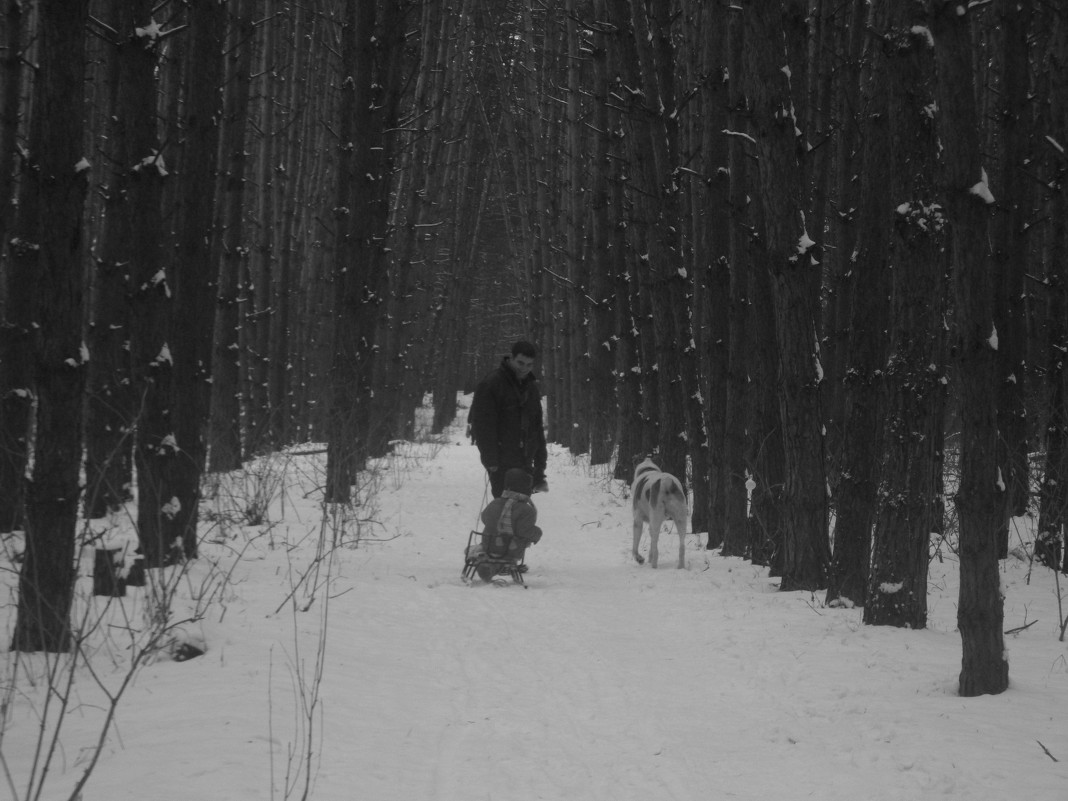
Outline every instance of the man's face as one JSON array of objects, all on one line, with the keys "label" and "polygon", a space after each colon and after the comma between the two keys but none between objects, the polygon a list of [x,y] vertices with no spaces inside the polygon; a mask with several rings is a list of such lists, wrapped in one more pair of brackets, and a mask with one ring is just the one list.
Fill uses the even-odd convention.
[{"label": "man's face", "polygon": [[518,379],[523,380],[531,371],[534,364],[534,359],[528,356],[521,354],[516,354],[511,356],[509,363],[516,375]]}]

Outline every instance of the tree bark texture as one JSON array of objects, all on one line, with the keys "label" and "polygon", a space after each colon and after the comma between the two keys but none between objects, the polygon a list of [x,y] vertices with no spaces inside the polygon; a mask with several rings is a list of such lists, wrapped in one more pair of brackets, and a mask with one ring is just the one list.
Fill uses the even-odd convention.
[{"label": "tree bark texture", "polygon": [[845,401],[835,495],[836,519],[833,556],[827,600],[861,606],[865,604],[872,537],[883,452],[880,399],[886,352],[885,340],[888,321],[890,277],[887,250],[893,202],[890,192],[890,122],[887,92],[886,60],[876,46],[862,80],[863,109],[860,201],[857,213],[857,244],[851,269],[856,273],[855,296],[849,304],[852,314],[848,336],[843,343],[847,351],[846,371],[842,378]]},{"label": "tree bark texture", "polygon": [[1032,0],[1001,0],[998,6],[1001,34],[1002,65],[1000,129],[1001,139],[1001,167],[997,185],[999,211],[993,225],[995,280],[994,322],[999,333],[999,378],[998,419],[999,445],[1004,454],[998,461],[1004,466],[1007,512],[999,538],[999,556],[1004,559],[1008,555],[1010,533],[1009,518],[1026,514],[1029,501],[1028,421],[1026,405],[1027,357],[1024,276],[1032,272],[1027,222],[1030,187],[1026,181],[1028,153],[1026,118],[1029,112],[1028,38],[1033,8]]},{"label": "tree bark texture", "polygon": [[357,414],[361,381],[362,355],[359,341],[362,300],[361,262],[367,259],[368,243],[361,238],[359,224],[355,219],[360,209],[360,195],[368,189],[364,184],[367,175],[361,171],[370,135],[366,122],[371,101],[370,71],[372,62],[370,34],[374,23],[375,9],[373,0],[357,0],[346,7],[342,31],[341,83],[342,87],[338,197],[334,212],[338,239],[335,256],[335,322],[330,407],[328,418],[328,456],[326,498],[328,502],[343,503],[351,500],[361,446],[358,442],[360,430]]},{"label": "tree bark texture", "polygon": [[36,263],[35,198],[24,181],[20,187],[18,204],[12,204],[18,148],[20,95],[24,91],[23,44],[25,18],[23,3],[7,0],[2,4],[4,59],[0,67],[0,193],[0,258],[7,257],[0,279],[0,534],[22,528],[24,524],[25,473],[28,457],[30,422],[33,397],[32,361],[30,327],[37,274]]},{"label": "tree bark texture", "polygon": [[617,39],[621,46],[620,61],[624,85],[642,90],[630,107],[631,145],[629,156],[634,191],[635,230],[631,244],[636,249],[640,289],[648,299],[655,357],[642,364],[655,380],[658,466],[677,477],[687,486],[687,459],[693,439],[689,422],[689,396],[696,390],[692,351],[686,317],[684,254],[681,240],[678,174],[678,120],[673,72],[675,68],[673,50],[670,44],[666,3],[659,0],[651,4],[630,1],[629,16],[616,9],[617,18],[625,21],[624,34]]},{"label": "tree bark texture", "polygon": [[[177,508],[174,464],[177,454],[172,415],[172,381],[173,359],[170,345],[172,304],[174,282],[165,265],[163,246],[165,231],[162,203],[169,174],[165,154],[160,151],[159,133],[152,121],[139,114],[134,134],[140,155],[127,192],[131,249],[138,257],[131,262],[129,311],[133,417],[138,430],[133,455],[138,486],[137,499],[138,536],[146,567],[158,567],[177,560],[181,545],[175,551],[171,527]],[[158,73],[140,69],[132,74],[131,103],[140,103],[142,109],[154,106]],[[142,28],[133,31],[140,47],[156,46]]]},{"label": "tree bark texture", "polygon": [[1054,175],[1060,178],[1049,183],[1049,199],[1051,229],[1048,235],[1047,254],[1051,287],[1049,316],[1051,331],[1049,354],[1053,386],[1047,445],[1047,465],[1041,492],[1041,512],[1036,555],[1046,565],[1068,573],[1068,544],[1064,541],[1066,517],[1068,510],[1068,370],[1064,362],[1068,347],[1068,303],[1065,299],[1068,291],[1068,182],[1064,143],[1068,141],[1068,22],[1062,13],[1059,17],[1049,44],[1048,66],[1049,96],[1048,135],[1059,147],[1050,144]]},{"label": "tree bark texture", "polygon": [[864,619],[867,624],[917,628],[926,626],[929,551],[932,533],[942,529],[943,424],[946,393],[944,324],[946,285],[946,234],[943,208],[936,200],[933,177],[937,174],[935,124],[927,109],[933,108],[933,54],[914,17],[903,4],[886,3],[877,10],[873,26],[883,35],[878,48],[885,65],[891,147],[889,185],[895,223],[889,245],[892,300],[889,354],[884,371],[885,464],[878,510]]},{"label": "tree bark texture", "polygon": [[[19,0],[0,0],[0,18],[2,25],[0,36],[0,117],[0,246],[5,243],[11,230],[14,208],[12,202],[14,192],[17,149],[17,139],[19,131],[19,104],[23,86],[23,64],[24,4]],[[4,305],[5,290],[0,285],[0,311]]]},{"label": "tree bark texture", "polygon": [[240,468],[242,459],[240,368],[240,276],[246,268],[248,249],[244,220],[249,159],[246,152],[253,49],[251,41],[254,32],[251,0],[237,0],[230,9],[232,34],[227,57],[228,67],[222,121],[220,204],[221,230],[217,239],[218,266],[217,303],[214,326],[209,439],[210,469],[214,472],[224,472]]},{"label": "tree bark texture", "polygon": [[[856,241],[856,212],[859,205],[859,161],[862,152],[859,145],[861,75],[867,40],[869,1],[851,0],[842,6],[843,19],[837,25],[835,49],[842,61],[835,71],[838,89],[831,104],[839,125],[834,138],[821,146],[835,151],[833,175],[828,178],[835,183],[836,208],[826,217],[827,238],[834,247],[826,250],[827,273],[825,291],[827,296],[821,342],[827,386],[842,387],[848,356],[847,341],[852,313],[851,305],[855,296],[856,274],[853,263]],[[828,392],[822,405],[827,433],[828,472],[833,487],[837,480],[837,463],[845,414],[845,392]]]},{"label": "tree bark texture", "polygon": [[176,246],[168,271],[175,276],[174,318],[181,322],[172,336],[174,361],[174,432],[179,452],[176,462],[178,510],[173,518],[175,538],[181,541],[184,558],[191,559],[197,556],[197,529],[200,494],[200,479],[205,466],[207,448],[202,425],[209,413],[218,270],[213,258],[216,231],[215,189],[218,166],[219,124],[222,114],[223,54],[226,8],[219,3],[196,2],[189,9],[187,93],[182,124],[184,143],[179,160]]},{"label": "tree bark texture", "polygon": [[729,207],[728,228],[730,287],[728,322],[729,353],[725,403],[723,444],[725,516],[723,527],[722,556],[744,556],[749,554],[748,519],[748,504],[747,435],[753,429],[746,424],[750,413],[749,351],[752,334],[750,326],[750,292],[753,271],[754,225],[750,215],[750,174],[746,151],[741,136],[746,110],[746,98],[742,84],[744,49],[744,23],[738,14],[727,17],[728,90],[729,128],[724,134],[728,140]]},{"label": "tree bark texture", "polygon": [[[618,406],[613,371],[618,340],[613,305],[623,301],[615,293],[614,275],[625,268],[625,255],[612,236],[612,220],[619,218],[622,210],[611,205],[608,167],[615,143],[614,130],[618,130],[618,115],[609,109],[612,76],[609,71],[606,33],[599,31],[595,34],[593,69],[596,92],[593,108],[595,134],[593,138],[596,164],[601,167],[594,170],[590,191],[589,244],[591,271],[589,291],[591,302],[588,350],[590,355],[589,394],[590,457],[592,465],[609,464],[616,447],[616,410]],[[596,0],[594,7],[599,20],[607,18],[606,0]]]},{"label": "tree bark texture", "polygon": [[26,551],[19,578],[19,602],[11,649],[22,651],[68,651],[72,644],[69,617],[75,581],[75,534],[80,491],[83,407],[87,353],[82,337],[84,294],[82,225],[89,166],[83,155],[85,46],[88,2],[42,0],[38,6],[41,39],[30,142],[30,191],[38,195],[35,208],[48,213],[36,219],[39,294],[35,304],[34,374],[37,397],[37,420],[33,469],[27,493]]},{"label": "tree bark texture", "polygon": [[[156,72],[159,67],[159,43],[136,34],[150,25],[153,6],[152,2],[116,3],[112,21],[120,39],[112,46],[113,75],[116,82],[111,112],[110,159],[113,166],[104,206],[103,231],[97,255],[92,317],[89,330],[90,362],[86,456],[87,490],[85,508],[89,518],[102,518],[132,497],[132,442],[136,410],[131,391],[129,299],[133,266],[141,254],[135,248],[143,243],[133,224],[147,212],[132,205],[143,199],[140,183],[158,180],[159,167],[167,171],[163,154],[158,154]],[[158,173],[146,179],[146,171]]]},{"label": "tree bark texture", "polygon": [[751,130],[759,166],[759,188],[764,207],[765,230],[774,305],[779,363],[779,400],[785,458],[785,479],[783,489],[783,590],[824,588],[830,555],[827,528],[827,489],[819,408],[818,299],[812,296],[813,273],[820,270],[814,241],[810,238],[800,204],[801,188],[797,122],[793,108],[784,41],[781,3],[744,3],[746,31],[745,86],[751,102]]},{"label": "tree bark texture", "polygon": [[947,214],[952,233],[954,284],[957,305],[956,348],[961,381],[961,475],[956,500],[960,530],[960,581],[958,624],[964,646],[959,691],[965,696],[1003,692],[1008,687],[1008,665],[1003,636],[1003,600],[1000,589],[998,537],[1004,518],[1004,472],[998,462],[996,393],[990,391],[997,383],[998,337],[993,318],[993,269],[988,237],[992,201],[980,157],[972,65],[973,54],[969,14],[961,14],[959,3],[935,1],[929,4],[938,76],[939,125],[944,151]]}]

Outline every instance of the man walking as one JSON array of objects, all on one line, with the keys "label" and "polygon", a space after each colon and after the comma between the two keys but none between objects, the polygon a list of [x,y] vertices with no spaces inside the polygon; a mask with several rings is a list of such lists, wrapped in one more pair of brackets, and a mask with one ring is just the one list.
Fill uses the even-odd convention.
[{"label": "man walking", "polygon": [[547,455],[540,392],[533,368],[537,353],[535,347],[528,341],[518,341],[512,347],[510,355],[503,358],[499,367],[477,385],[472,403],[469,422],[483,464],[489,475],[492,497],[499,498],[504,490],[505,475],[510,468],[519,468],[533,476],[533,492],[548,492],[545,474]]}]

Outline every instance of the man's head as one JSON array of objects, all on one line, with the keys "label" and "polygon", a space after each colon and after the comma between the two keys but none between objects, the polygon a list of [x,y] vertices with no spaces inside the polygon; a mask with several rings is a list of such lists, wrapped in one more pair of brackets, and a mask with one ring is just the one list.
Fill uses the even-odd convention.
[{"label": "man's head", "polygon": [[509,364],[519,380],[523,380],[532,370],[537,353],[536,349],[533,344],[527,341],[518,341],[512,346]]}]

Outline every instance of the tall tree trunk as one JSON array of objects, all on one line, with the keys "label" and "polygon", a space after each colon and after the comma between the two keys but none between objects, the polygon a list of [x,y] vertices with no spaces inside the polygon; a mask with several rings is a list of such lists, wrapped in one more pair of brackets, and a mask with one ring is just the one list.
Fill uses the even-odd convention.
[{"label": "tall tree trunk", "polygon": [[618,41],[622,48],[620,63],[624,85],[641,89],[630,111],[632,131],[630,161],[634,176],[635,239],[640,269],[639,285],[648,302],[655,352],[641,367],[656,383],[656,410],[658,465],[687,483],[687,458],[692,439],[687,421],[689,396],[696,390],[696,375],[688,328],[680,322],[687,316],[684,286],[686,282],[681,237],[678,174],[678,117],[673,76],[674,60],[665,5],[659,0],[648,5],[632,0],[628,14],[615,0],[613,14],[626,25]]},{"label": "tall tree trunk", "polygon": [[[629,205],[626,194],[626,184],[630,170],[626,155],[629,146],[624,137],[625,113],[617,101],[612,107],[612,157],[605,166],[609,169],[608,188],[611,217],[610,240],[614,258],[612,279],[615,294],[614,325],[618,338],[614,364],[617,403],[615,423],[615,438],[618,444],[613,477],[630,482],[637,462],[648,454],[652,441],[646,441],[647,422],[644,409],[648,398],[643,397],[642,348],[640,291],[633,250],[628,241],[628,225]],[[605,56],[610,84],[607,91],[611,100],[624,96],[624,48],[619,39],[627,35],[626,16],[629,12],[626,5],[606,0],[604,8]]]},{"label": "tall tree trunk", "polygon": [[1036,558],[1047,566],[1068,573],[1068,548],[1063,540],[1068,512],[1068,372],[1065,355],[1068,351],[1068,217],[1068,184],[1063,177],[1066,171],[1064,149],[1068,136],[1068,21],[1062,11],[1054,24],[1054,32],[1049,41],[1046,68],[1048,84],[1048,118],[1045,131],[1054,162],[1052,173],[1062,177],[1047,181],[1050,225],[1046,243],[1047,283],[1050,289],[1048,303],[1047,368],[1051,383],[1047,423],[1045,467],[1040,488],[1040,514],[1035,549]]},{"label": "tall tree trunk", "polygon": [[357,469],[358,431],[355,407],[357,400],[359,372],[357,342],[360,308],[358,259],[366,258],[352,218],[358,206],[358,194],[366,189],[360,185],[358,149],[366,148],[368,131],[359,127],[359,110],[369,105],[370,71],[369,35],[374,15],[374,0],[358,0],[347,5],[343,16],[341,51],[342,110],[339,135],[338,197],[335,209],[336,243],[334,272],[335,296],[335,320],[327,435],[328,439],[326,501],[336,503],[350,502]]},{"label": "tall tree trunk", "polygon": [[765,212],[764,216],[780,364],[779,399],[785,458],[785,479],[783,489],[783,530],[784,534],[782,591],[824,588],[830,555],[827,531],[827,501],[822,434],[819,410],[818,298],[812,296],[813,272],[820,269],[801,207],[801,171],[797,153],[797,121],[792,114],[790,78],[782,68],[786,58],[780,2],[743,3],[746,26],[745,86],[752,101],[752,132],[759,164],[759,185]]},{"label": "tall tree trunk", "polygon": [[769,567],[771,576],[783,576],[785,534],[784,493],[786,462],[781,410],[778,399],[778,384],[780,372],[780,356],[776,340],[775,311],[764,228],[762,203],[754,202],[749,209],[761,238],[751,252],[752,268],[749,280],[751,346],[748,361],[749,374],[746,453],[747,476],[744,481],[750,497],[749,518],[747,528],[748,551],[752,563]]},{"label": "tall tree trunk", "polygon": [[250,0],[236,0],[231,7],[231,42],[228,51],[229,70],[225,93],[221,153],[224,173],[220,191],[221,229],[217,240],[219,252],[217,306],[214,325],[209,440],[210,470],[217,472],[235,470],[241,466],[240,313],[240,277],[246,266],[248,248],[244,218],[248,164],[246,148],[253,48],[253,8]]},{"label": "tall tree trunk", "polygon": [[835,51],[841,54],[841,65],[836,67],[838,89],[832,104],[838,127],[834,141],[824,146],[835,150],[833,179],[836,187],[836,210],[827,219],[827,238],[833,247],[826,250],[824,260],[827,264],[826,295],[822,345],[826,392],[822,404],[827,432],[828,472],[832,489],[837,481],[837,462],[841,443],[846,400],[843,385],[848,354],[847,345],[856,281],[855,259],[856,229],[856,210],[859,205],[860,111],[860,90],[865,48],[868,37],[868,18],[870,3],[866,0],[851,0],[842,6],[843,19],[837,25]]},{"label": "tall tree trunk", "polygon": [[277,131],[271,166],[274,203],[275,225],[271,281],[266,289],[270,313],[262,330],[264,365],[263,375],[268,413],[264,423],[264,445],[268,450],[286,446],[289,411],[288,387],[290,374],[289,344],[290,312],[290,299],[293,287],[293,233],[295,208],[300,200],[294,194],[300,178],[300,162],[297,144],[302,138],[301,122],[305,113],[305,103],[300,96],[300,79],[308,53],[301,31],[301,17],[310,13],[296,5],[288,8],[282,50],[286,55],[287,64],[278,70],[280,79],[276,99],[284,108]]},{"label": "tall tree trunk", "polygon": [[738,15],[732,14],[727,19],[727,47],[729,86],[728,174],[730,178],[729,193],[729,267],[730,271],[729,344],[723,443],[725,517],[723,525],[722,556],[742,556],[749,554],[748,518],[747,433],[751,402],[749,376],[751,331],[749,324],[750,289],[754,267],[752,256],[754,229],[749,213],[750,202],[748,161],[740,132],[743,125],[745,95],[742,83],[744,49],[744,23]]},{"label": "tall tree trunk", "polygon": [[961,378],[961,478],[956,500],[960,530],[960,584],[958,619],[963,648],[960,694],[966,696],[1003,692],[1008,686],[1008,667],[1003,635],[1003,612],[998,559],[998,535],[1004,518],[1004,473],[998,462],[996,404],[998,338],[993,319],[993,276],[989,244],[990,210],[993,200],[980,159],[972,61],[974,56],[969,13],[962,14],[960,3],[934,0],[930,3],[938,78],[939,121],[946,172],[946,206],[951,227],[957,319],[957,360]]},{"label": "tall tree trunk", "polygon": [[585,161],[584,149],[587,139],[583,134],[584,124],[581,97],[582,92],[579,29],[576,21],[575,0],[566,0],[565,9],[567,97],[566,110],[567,139],[566,158],[566,178],[569,189],[566,197],[567,209],[565,220],[568,285],[565,289],[566,317],[569,351],[567,360],[569,379],[569,407],[568,446],[573,454],[585,454],[589,452],[591,407],[589,403],[590,357],[587,302],[590,265],[584,257],[584,231],[589,200],[582,168]]},{"label": "tall tree trunk", "polygon": [[690,22],[699,58],[690,60],[691,69],[697,73],[689,79],[700,83],[691,91],[699,91],[699,105],[692,100],[687,135],[688,152],[700,154],[695,162],[699,170],[687,179],[693,278],[692,331],[699,382],[694,399],[696,420],[705,440],[692,452],[695,489],[704,488],[696,493],[691,523],[693,532],[707,531],[706,549],[715,549],[723,543],[727,496],[725,448],[730,337],[729,199],[728,138],[723,132],[727,127],[728,90],[727,81],[727,9],[715,4],[699,3],[691,10],[698,18]]},{"label": "tall tree trunk", "polygon": [[33,396],[32,358],[30,335],[37,277],[36,234],[36,200],[25,180],[19,188],[19,203],[13,203],[20,104],[23,87],[23,4],[15,0],[6,0],[0,8],[3,14],[3,44],[7,49],[2,66],[0,85],[0,199],[0,533],[23,527],[25,482],[24,478],[28,457],[30,420]]},{"label": "tall tree trunk", "polygon": [[925,113],[933,103],[933,55],[922,30],[922,9],[886,2],[876,10],[873,26],[881,35],[879,48],[888,100],[887,115],[891,138],[889,193],[896,203],[889,249],[893,299],[888,359],[884,371],[884,410],[886,453],[864,614],[866,624],[919,628],[925,627],[930,536],[942,527],[941,477],[943,466],[943,422],[946,398],[944,328],[946,281],[946,234],[941,207],[935,200],[933,176],[937,174],[938,145],[933,124]]},{"label": "tall tree trunk", "polygon": [[[445,153],[456,146],[454,133],[448,125],[457,121],[452,106],[460,100],[460,93],[447,90],[448,81],[461,71],[447,68],[456,53],[456,37],[451,34],[459,16],[437,5],[424,4],[420,28],[434,33],[423,38],[421,60],[424,68],[417,73],[413,101],[413,111],[419,122],[409,127],[410,141],[401,151],[403,180],[408,181],[408,189],[402,196],[406,203],[405,209],[398,217],[398,224],[414,234],[408,237],[401,261],[411,266],[402,277],[411,294],[409,318],[400,321],[423,357],[412,357],[418,361],[428,362],[433,359],[438,343],[434,332],[441,319],[441,310],[434,310],[434,285],[424,275],[430,249],[423,243],[435,240],[442,223],[437,210],[426,199],[440,196],[447,172]],[[426,380],[419,370],[407,375],[408,391],[422,400]],[[432,432],[439,433],[446,425],[441,395],[435,391],[433,400],[436,419],[439,407],[444,415],[432,422]]]},{"label": "tall tree trunk", "polygon": [[32,340],[33,306],[38,275],[34,257],[37,247],[35,233],[24,221],[28,216],[29,193],[24,190],[20,192],[19,217],[15,224],[16,234],[12,237],[5,269],[8,286],[7,301],[0,329],[0,533],[23,528],[24,522],[25,476],[29,453],[29,443],[34,392]]},{"label": "tall tree trunk", "polygon": [[[137,431],[133,457],[137,479],[138,535],[146,566],[157,567],[173,562],[181,555],[181,543],[173,541],[173,519],[177,512],[174,464],[178,457],[172,415],[172,381],[173,359],[170,346],[173,278],[166,270],[162,245],[164,234],[163,201],[168,171],[160,147],[157,127],[141,114],[135,134],[139,152],[143,153],[135,166],[128,193],[132,252],[139,254],[130,271],[130,352],[132,383],[131,392]],[[137,70],[129,101],[151,109],[156,101],[157,72]],[[134,29],[140,47],[159,47],[145,26]]]},{"label": "tall tree trunk", "polygon": [[82,446],[83,397],[87,354],[82,331],[84,286],[82,221],[89,165],[83,156],[85,52],[85,28],[88,21],[88,1],[40,0],[38,7],[41,38],[30,141],[30,169],[25,177],[38,197],[34,207],[44,212],[35,223],[40,292],[35,304],[35,377],[38,405],[33,471],[27,494],[27,530],[25,558],[20,571],[18,608],[12,643],[12,651],[67,651],[72,645],[69,617],[75,581],[75,541]]},{"label": "tall tree trunk", "polygon": [[879,401],[886,354],[885,339],[889,301],[889,266],[886,251],[894,201],[890,193],[890,170],[889,123],[884,56],[876,52],[871,58],[863,80],[864,105],[861,138],[864,143],[860,175],[860,201],[857,217],[857,243],[855,252],[856,294],[849,306],[852,311],[846,369],[843,385],[846,395],[839,463],[840,471],[835,493],[836,517],[833,560],[830,573],[827,601],[861,606],[865,604],[871,544],[883,450]]},{"label": "tall tree trunk", "polygon": [[640,397],[641,441],[640,453],[647,455],[656,453],[661,460],[664,456],[659,452],[662,422],[660,412],[662,408],[659,397],[662,391],[659,380],[656,338],[653,307],[647,290],[642,284],[645,266],[636,261],[632,266],[632,278],[637,285],[635,292],[634,309],[636,313],[637,347],[635,354],[638,358],[636,364],[630,368],[639,370],[641,393]]},{"label": "tall tree trunk", "polygon": [[278,251],[276,171],[283,127],[283,81],[280,74],[285,58],[282,43],[283,25],[289,21],[288,15],[277,14],[278,0],[264,0],[260,12],[264,20],[264,31],[259,41],[258,59],[255,67],[259,104],[256,114],[259,137],[255,168],[256,184],[255,207],[256,225],[253,245],[246,260],[247,270],[241,290],[244,299],[241,329],[243,368],[244,431],[246,456],[262,453],[270,448],[269,346],[272,315],[271,299]]},{"label": "tall tree trunk", "polygon": [[145,41],[135,30],[149,27],[154,3],[146,2],[114,2],[112,23],[120,38],[112,47],[112,79],[116,82],[111,111],[110,160],[114,167],[106,190],[103,225],[97,257],[92,314],[89,329],[90,362],[88,380],[86,455],[86,517],[99,519],[132,497],[132,440],[135,410],[130,390],[129,321],[130,265],[137,259],[133,218],[142,211],[132,209],[131,185],[141,180],[140,174],[146,159],[151,161],[157,142],[156,71],[159,67],[159,46],[155,41]]},{"label": "tall tree trunk", "polygon": [[380,457],[389,451],[391,411],[381,400],[391,394],[387,387],[374,388],[374,380],[382,354],[378,340],[379,320],[385,307],[393,256],[390,219],[396,145],[393,131],[397,123],[401,90],[405,79],[402,70],[406,31],[405,17],[412,4],[405,2],[386,3],[379,18],[371,16],[370,44],[371,60],[369,110],[361,124],[368,129],[370,138],[366,152],[362,153],[364,175],[368,185],[357,214],[362,229],[360,236],[366,243],[366,262],[361,265],[363,302],[366,307],[360,316],[361,327],[358,345],[361,351],[361,382],[360,403],[363,417],[361,438],[367,457]]},{"label": "tall tree trunk", "polygon": [[197,530],[201,477],[206,461],[205,427],[209,419],[215,303],[217,294],[217,267],[213,260],[216,231],[215,200],[223,67],[223,45],[227,18],[225,6],[210,2],[198,2],[190,7],[187,80],[182,128],[185,141],[180,158],[175,255],[169,272],[177,278],[173,301],[175,318],[181,322],[172,335],[172,351],[174,358],[174,434],[180,452],[175,464],[177,512],[169,520],[174,526],[174,538],[181,541],[184,558],[191,559],[197,556]]},{"label": "tall tree trunk", "polygon": [[1029,105],[1028,42],[1033,0],[1000,0],[999,9],[1003,71],[1001,87],[1002,109],[1000,115],[1002,160],[998,186],[999,215],[993,228],[995,277],[994,323],[999,333],[998,444],[1005,454],[997,460],[1004,466],[1007,512],[999,538],[999,558],[1005,558],[1008,552],[1009,517],[1027,514],[1029,495],[1028,424],[1025,401],[1027,372],[1024,275],[1031,272],[1026,222],[1029,187],[1025,182],[1025,165],[1029,157],[1025,123]]},{"label": "tall tree trunk", "polygon": [[[338,293],[334,371],[333,426],[328,447],[328,498],[333,501],[347,501],[353,471],[361,466],[367,455],[377,455],[382,449],[381,429],[373,414],[373,382],[376,343],[376,308],[383,302],[388,280],[388,216],[393,157],[390,131],[396,120],[399,80],[399,55],[403,37],[399,5],[389,5],[379,27],[374,0],[360,0],[347,12],[345,38],[342,45],[344,81],[351,83],[353,109],[344,113],[341,141],[352,152],[344,154],[348,165],[338,182],[344,184],[338,205],[340,215],[337,280]],[[345,444],[336,437],[352,434]],[[352,416],[350,433],[344,418]]]},{"label": "tall tree trunk", "polygon": [[[0,0],[0,19],[2,23],[0,38],[0,255],[2,255],[13,221],[13,203],[20,103],[23,86],[23,52],[22,47],[24,6],[21,0]],[[0,287],[0,310],[3,305],[4,290]]]},{"label": "tall tree trunk", "polygon": [[[616,423],[617,459],[613,474],[614,478],[628,482],[632,480],[635,466],[647,452],[643,448],[642,433],[644,428],[642,418],[642,380],[640,372],[639,344],[637,330],[636,310],[638,301],[636,292],[622,264],[615,278],[615,283],[618,300],[616,306],[616,328],[621,332],[615,363],[618,402]],[[621,246],[623,237],[617,232],[616,240]]]},{"label": "tall tree trunk", "polygon": [[[594,118],[595,167],[590,190],[590,293],[592,301],[590,334],[588,340],[590,359],[590,391],[589,395],[591,466],[610,463],[616,443],[614,410],[617,404],[613,371],[618,338],[613,305],[623,303],[615,292],[614,278],[623,267],[625,257],[612,235],[611,217],[620,211],[612,207],[609,185],[609,159],[613,149],[613,130],[618,130],[618,117],[608,108],[612,77],[607,56],[607,34],[603,31],[595,31],[594,79],[595,83]],[[606,0],[595,0],[595,18],[606,19]]]}]

